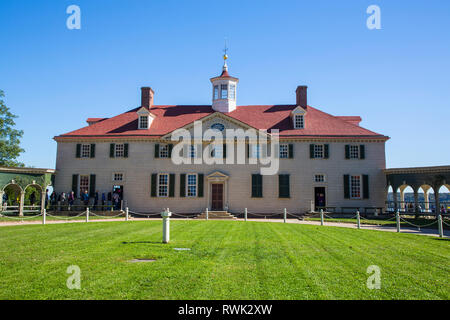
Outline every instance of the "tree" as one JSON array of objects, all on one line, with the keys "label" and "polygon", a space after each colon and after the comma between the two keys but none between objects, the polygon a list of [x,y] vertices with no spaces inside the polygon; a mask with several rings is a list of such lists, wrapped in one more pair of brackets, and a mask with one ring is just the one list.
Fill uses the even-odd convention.
[{"label": "tree", "polygon": [[23,167],[24,164],[16,160],[19,156],[25,150],[20,147],[20,139],[23,134],[23,130],[18,130],[14,128],[15,124],[14,119],[18,117],[11,113],[9,109],[4,102],[2,98],[4,97],[4,92],[0,89],[0,166],[19,167]]}]

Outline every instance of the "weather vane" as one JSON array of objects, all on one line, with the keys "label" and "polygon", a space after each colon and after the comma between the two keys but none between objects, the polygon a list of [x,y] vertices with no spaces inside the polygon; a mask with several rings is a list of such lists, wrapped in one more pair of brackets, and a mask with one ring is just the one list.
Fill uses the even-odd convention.
[{"label": "weather vane", "polygon": [[227,50],[228,52],[227,44],[227,40],[225,37],[225,44],[223,52],[224,50],[224,57],[223,55],[224,60],[227,60],[228,59]]}]

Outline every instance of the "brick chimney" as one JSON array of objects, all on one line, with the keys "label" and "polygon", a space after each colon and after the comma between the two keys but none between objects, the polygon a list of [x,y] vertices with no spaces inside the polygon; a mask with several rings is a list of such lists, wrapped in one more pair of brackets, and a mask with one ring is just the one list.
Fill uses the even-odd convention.
[{"label": "brick chimney", "polygon": [[305,109],[307,109],[307,86],[298,86],[296,90],[296,105],[301,107]]},{"label": "brick chimney", "polygon": [[154,95],[154,91],[149,87],[141,87],[141,106],[146,108],[149,109],[152,107],[153,103]]}]

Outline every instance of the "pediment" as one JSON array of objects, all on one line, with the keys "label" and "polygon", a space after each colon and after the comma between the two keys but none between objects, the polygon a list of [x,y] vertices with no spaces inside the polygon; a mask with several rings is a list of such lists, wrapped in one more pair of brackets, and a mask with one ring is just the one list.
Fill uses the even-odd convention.
[{"label": "pediment", "polygon": [[213,172],[207,176],[208,181],[209,180],[220,181],[224,181],[228,179],[229,177],[228,175],[219,171],[215,171]]}]

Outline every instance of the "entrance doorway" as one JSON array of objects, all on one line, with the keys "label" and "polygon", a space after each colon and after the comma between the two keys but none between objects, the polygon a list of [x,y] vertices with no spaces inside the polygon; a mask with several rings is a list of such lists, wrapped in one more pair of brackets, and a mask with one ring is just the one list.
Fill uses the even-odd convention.
[{"label": "entrance doorway", "polygon": [[[123,185],[117,185],[113,186],[113,200],[112,198],[114,209],[116,210],[123,209],[123,195],[124,189]],[[117,194],[117,196],[114,195]]]},{"label": "entrance doorway", "polygon": [[218,184],[214,183],[210,186],[212,187],[211,210],[215,211],[219,211],[223,210],[223,193],[224,187],[223,189],[224,184]]},{"label": "entrance doorway", "polygon": [[316,212],[321,206],[322,208],[326,206],[326,196],[325,187],[315,187],[314,190],[315,208]]}]

